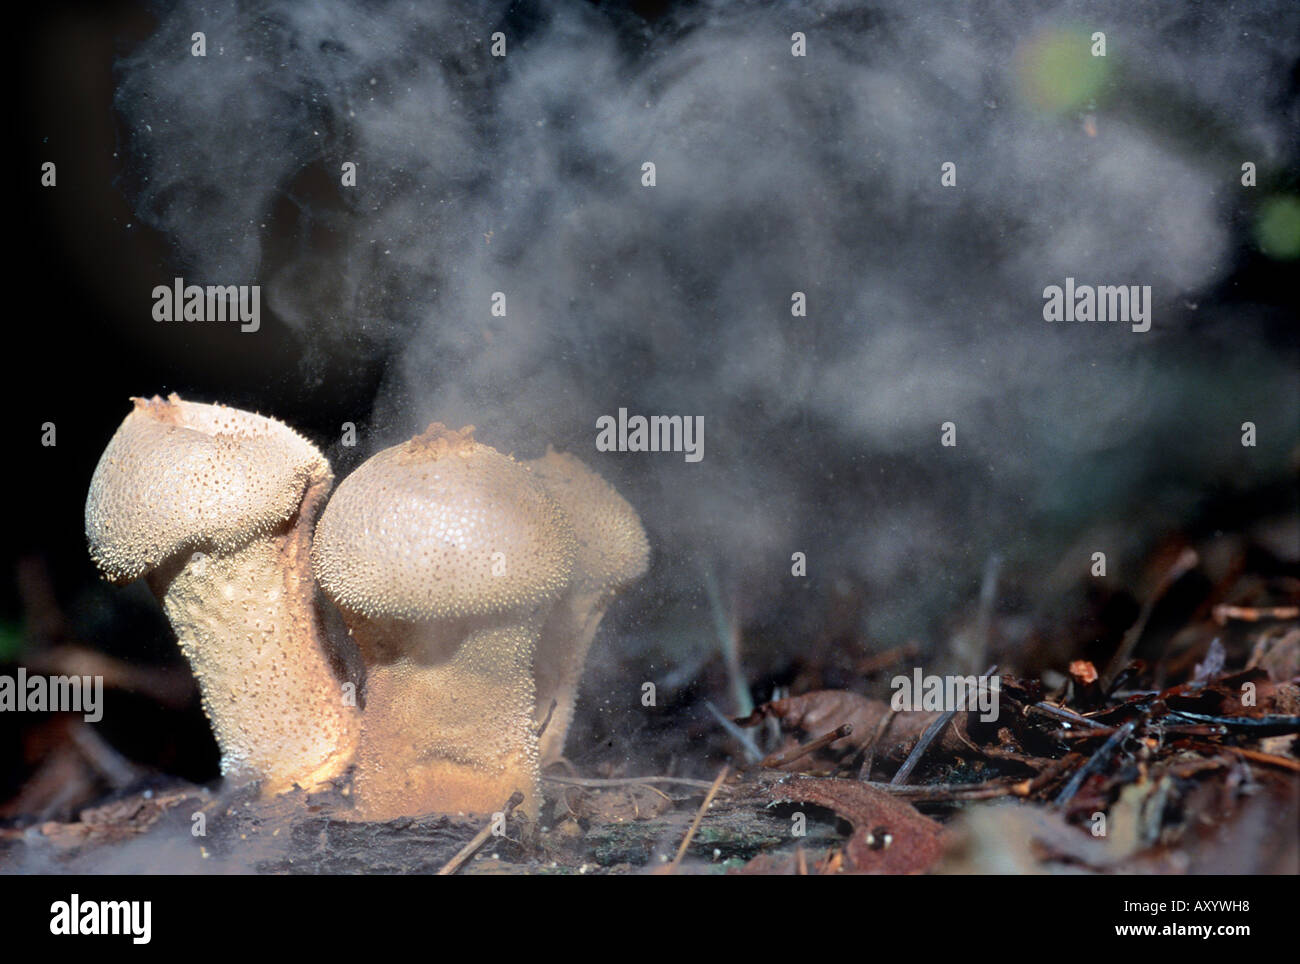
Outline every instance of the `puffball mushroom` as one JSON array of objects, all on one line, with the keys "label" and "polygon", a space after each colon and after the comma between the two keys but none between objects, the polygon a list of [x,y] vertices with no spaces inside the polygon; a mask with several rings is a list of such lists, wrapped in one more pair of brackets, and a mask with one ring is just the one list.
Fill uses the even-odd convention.
[{"label": "puffball mushroom", "polygon": [[337,488],[319,522],[312,550],[313,569],[323,590],[338,606],[367,664],[366,706],[354,780],[357,815],[373,821],[428,812],[499,812],[516,789],[524,794],[523,810],[535,818],[540,802],[533,663],[537,638],[549,611],[569,585],[575,549],[571,528],[562,510],[530,473],[514,460],[474,440],[472,426],[457,432],[435,422],[422,435],[372,456]]},{"label": "puffball mushroom", "polygon": [[582,668],[602,617],[617,593],[644,574],[648,567],[649,543],[635,509],[601,477],[572,455],[558,453],[548,447],[545,457],[524,463],[565,511],[573,527],[578,547],[571,584],[552,612],[539,640],[536,662],[537,703],[535,712],[539,725],[552,713],[540,739],[541,762],[543,767],[562,758],[566,735],[573,715]]},{"label": "puffball mushroom", "polygon": [[95,470],[86,504],[85,525],[91,556],[108,580],[121,584],[143,577],[160,600],[201,688],[203,704],[222,752],[222,772],[228,779],[260,779],[264,793],[315,788],[340,775],[350,763],[359,734],[359,713],[332,669],[329,648],[315,609],[315,588],[309,565],[311,530],[333,479],[328,462],[311,443],[279,421],[225,406],[185,402],[173,393],[167,398],[133,399],[134,407],[110,441]]}]

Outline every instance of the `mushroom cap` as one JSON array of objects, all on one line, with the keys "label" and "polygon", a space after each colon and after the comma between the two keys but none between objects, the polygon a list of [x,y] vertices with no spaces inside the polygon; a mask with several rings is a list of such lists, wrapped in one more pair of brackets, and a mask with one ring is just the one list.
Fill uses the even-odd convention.
[{"label": "mushroom cap", "polygon": [[167,398],[133,398],[134,408],[111,439],[94,472],[86,504],[85,529],[92,558],[107,578],[120,584],[141,577],[178,553],[203,550],[223,554],[236,550],[288,520],[297,511],[308,485],[332,478],[328,463],[314,445],[278,420],[221,405],[186,402],[173,393]]},{"label": "mushroom cap", "polygon": [[422,434],[370,457],[336,489],[317,526],[312,551],[313,570],[322,589],[343,609],[370,618],[418,621],[467,618],[524,611],[559,597],[568,584],[575,550],[571,528],[562,510],[530,473],[511,458],[474,440],[472,425],[457,432],[435,422]]},{"label": "mushroom cap", "polygon": [[614,488],[577,458],[549,447],[545,456],[527,463],[528,468],[566,512],[574,529],[578,547],[575,565],[576,576],[588,591],[599,593],[614,593],[645,574],[649,563],[649,543],[637,512]]}]

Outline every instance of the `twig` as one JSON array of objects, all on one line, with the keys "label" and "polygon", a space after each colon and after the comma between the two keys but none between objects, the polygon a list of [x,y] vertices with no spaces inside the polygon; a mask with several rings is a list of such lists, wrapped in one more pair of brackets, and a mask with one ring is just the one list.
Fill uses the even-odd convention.
[{"label": "twig", "polygon": [[[1221,726],[1206,724],[1167,724],[1162,720],[1147,725],[1146,730],[1166,736],[1223,735],[1227,734],[1227,729]],[[1069,730],[1059,730],[1051,732],[1052,736],[1063,741],[1075,741],[1094,740],[1114,733],[1119,727],[1108,727],[1089,731]]]},{"label": "twig", "polygon": [[[441,876],[453,875],[492,834],[496,819],[495,814],[487,825],[474,836],[467,844],[438,871],[436,875]],[[511,796],[504,807],[504,816],[508,818],[514,809],[523,802],[523,794],[517,790]]]},{"label": "twig", "polygon": [[868,781],[874,761],[875,749],[879,744],[891,724],[899,712],[891,706],[889,710],[883,715],[870,739],[863,750],[863,758],[859,770],[859,780]]},{"label": "twig", "polygon": [[1300,732],[1300,716],[1276,715],[1268,715],[1257,717],[1237,717],[1201,714],[1182,710],[1170,710],[1168,716],[1174,716],[1193,723],[1218,725],[1233,730],[1241,730],[1256,736],[1287,735]]},{"label": "twig", "polygon": [[1213,609],[1213,617],[1215,621],[1222,625],[1230,619],[1252,622],[1268,619],[1273,620],[1292,620],[1300,618],[1300,607],[1294,606],[1259,607],[1247,607],[1228,605],[1216,605]]},{"label": "twig", "polygon": [[[959,710],[966,710],[966,695],[963,691],[961,706],[946,711],[929,725],[918,740],[912,751],[890,781],[894,785],[901,785],[905,782],[924,754],[929,745],[947,725]],[[995,664],[990,666],[980,678],[981,681],[989,677],[997,668]]]},{"label": "twig", "polygon": [[713,782],[678,849],[677,853],[667,869],[667,873],[671,874],[675,873],[706,812],[710,806],[718,790],[730,771],[730,765],[724,765]]},{"label": "twig", "polygon": [[994,781],[978,784],[908,785],[900,786],[886,783],[866,782],[868,787],[905,799],[918,802],[938,802],[962,800],[979,800],[1017,794],[1017,788],[1027,787],[1031,780],[1017,779]]},{"label": "twig", "polygon": [[1054,801],[1057,806],[1062,806],[1072,799],[1088,776],[1100,770],[1113,752],[1126,738],[1132,734],[1136,726],[1136,720],[1130,720],[1114,732],[1083,766],[1076,771]]},{"label": "twig", "polygon": [[[647,788],[658,795],[666,801],[673,804],[673,798],[663,791],[651,784],[646,784]],[[633,804],[639,814],[639,805],[634,798]]]},{"label": "twig", "polygon": [[808,754],[824,748],[837,740],[851,735],[854,727],[849,723],[845,723],[834,730],[819,737],[809,742],[795,747],[782,753],[774,753],[764,758],[760,763],[763,768],[777,768],[788,764]]},{"label": "twig", "polygon": [[1027,705],[1027,709],[1034,710],[1044,714],[1076,725],[1087,726],[1091,728],[1110,732],[1113,728],[1067,709],[1043,701]]},{"label": "twig", "polygon": [[631,785],[670,784],[686,786],[699,789],[708,789],[712,784],[706,781],[666,776],[648,776],[617,778],[586,778],[552,775],[545,775],[541,778],[547,782],[580,787],[610,787]]},{"label": "twig", "polygon": [[1285,768],[1300,773],[1300,762],[1281,756],[1230,745],[1203,744],[1200,748],[1208,750],[1212,749],[1229,751],[1257,763]]},{"label": "twig", "polygon": [[544,734],[550,723],[558,702],[556,699],[552,699],[544,719],[537,730],[537,735],[539,738]]},{"label": "twig", "polygon": [[1053,765],[1031,778],[1007,778],[974,784],[945,784],[900,786],[886,783],[868,782],[868,787],[914,802],[940,802],[990,799],[1010,795],[1027,797],[1055,778],[1065,767],[1067,761],[1053,761]]}]

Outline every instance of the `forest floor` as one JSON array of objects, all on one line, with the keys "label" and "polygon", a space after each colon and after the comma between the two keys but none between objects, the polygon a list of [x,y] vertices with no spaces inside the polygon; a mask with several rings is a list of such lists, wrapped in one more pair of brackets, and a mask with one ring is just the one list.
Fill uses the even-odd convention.
[{"label": "forest floor", "polygon": [[[0,818],[0,873],[374,873],[682,874],[985,873],[1296,874],[1300,869],[1300,583],[1288,571],[1259,573],[1250,564],[1227,566],[1220,580],[1205,580],[1171,626],[1160,612],[1198,561],[1191,550],[1163,557],[1136,614],[1103,661],[1091,630],[1081,629],[1069,670],[1018,675],[989,667],[982,694],[997,680],[996,714],[981,703],[971,710],[893,709],[889,701],[841,686],[817,688],[818,674],[806,675],[797,695],[762,703],[744,719],[719,721],[708,740],[670,723],[654,737],[659,753],[651,763],[611,740],[604,755],[546,773],[540,822],[431,816],[370,824],[347,819],[347,787],[311,796],[295,792],[264,803],[249,789],[217,790],[138,768],[75,722],[41,727],[42,761]],[[872,656],[871,673],[910,669],[915,654],[903,651]],[[60,807],[69,815],[46,820],[34,815]],[[1152,625],[1167,623],[1153,648]]]}]

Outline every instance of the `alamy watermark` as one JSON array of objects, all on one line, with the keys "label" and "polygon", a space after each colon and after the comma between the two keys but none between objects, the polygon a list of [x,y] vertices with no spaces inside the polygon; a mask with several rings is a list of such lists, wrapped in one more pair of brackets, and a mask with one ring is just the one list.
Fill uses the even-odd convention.
[{"label": "alamy watermark", "polygon": [[0,712],[81,712],[86,723],[97,723],[102,717],[103,676],[45,676],[37,674],[29,675],[24,667],[19,667],[16,676],[0,675]]},{"label": "alamy watermark", "polygon": [[51,904],[50,933],[57,936],[93,935],[98,936],[130,936],[134,944],[148,944],[151,939],[152,902],[147,900],[98,901],[81,899],[79,894],[73,893],[68,901],[57,901]]},{"label": "alamy watermark", "polygon": [[704,454],[704,416],[650,416],[634,415],[629,417],[626,408],[619,408],[617,418],[605,414],[597,419],[596,449],[601,452],[683,452],[687,462],[700,462]]},{"label": "alamy watermark", "polygon": [[1152,286],[1076,285],[1074,278],[1067,276],[1065,286],[1050,285],[1043,289],[1043,318],[1047,321],[1112,321],[1131,324],[1133,332],[1146,332],[1151,328]]},{"label": "alamy watermark", "polygon": [[911,676],[899,675],[891,680],[892,695],[890,705],[896,711],[918,711],[936,712],[978,710],[982,722],[995,722],[999,715],[1000,678],[996,676],[950,676],[925,675],[920,668],[915,668]]},{"label": "alamy watermark", "polygon": [[260,327],[260,285],[186,285],[183,278],[176,277],[172,285],[157,285],[152,292],[154,303],[152,315],[155,321],[239,321],[241,332],[257,332]]}]

